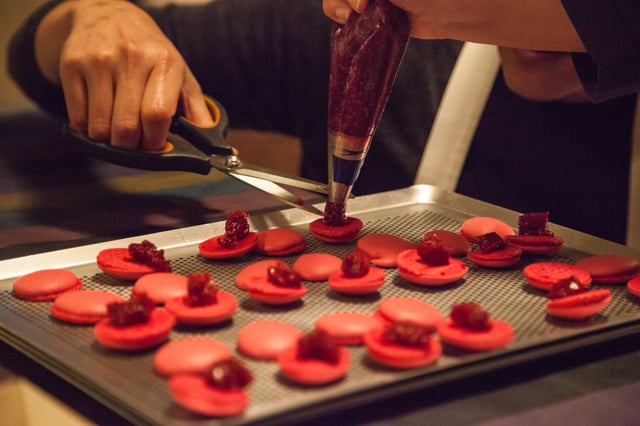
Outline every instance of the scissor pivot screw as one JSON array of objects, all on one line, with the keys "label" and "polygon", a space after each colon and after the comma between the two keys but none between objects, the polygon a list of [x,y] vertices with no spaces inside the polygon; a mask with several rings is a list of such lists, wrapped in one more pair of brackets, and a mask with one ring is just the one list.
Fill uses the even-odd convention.
[{"label": "scissor pivot screw", "polygon": [[230,155],[228,156],[227,156],[225,161],[225,165],[230,168],[234,168],[238,166],[239,166],[240,162],[239,158],[235,155]]}]

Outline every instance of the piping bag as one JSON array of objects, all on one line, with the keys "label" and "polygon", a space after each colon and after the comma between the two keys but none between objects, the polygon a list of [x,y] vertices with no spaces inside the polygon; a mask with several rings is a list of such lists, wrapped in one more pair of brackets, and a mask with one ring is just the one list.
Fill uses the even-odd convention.
[{"label": "piping bag", "polygon": [[363,14],[352,13],[345,24],[337,26],[331,37],[331,57],[329,81],[328,114],[329,197],[325,206],[324,220],[327,225],[339,226],[346,224],[346,203],[366,157],[372,139],[385,107],[402,58],[409,39],[409,25],[406,13],[385,0],[371,0]]}]

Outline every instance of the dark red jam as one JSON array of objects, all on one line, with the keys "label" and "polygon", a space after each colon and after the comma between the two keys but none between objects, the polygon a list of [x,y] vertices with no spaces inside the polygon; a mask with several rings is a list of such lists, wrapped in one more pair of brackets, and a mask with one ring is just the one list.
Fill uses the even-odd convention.
[{"label": "dark red jam", "polygon": [[486,330],[490,328],[490,316],[487,310],[479,304],[475,302],[462,302],[464,303],[455,304],[452,308],[450,317],[454,324],[459,327],[471,330],[478,331]]},{"label": "dark red jam", "polygon": [[229,358],[229,359],[217,362],[212,367],[208,378],[211,385],[217,388],[227,390],[234,390],[241,389],[247,386],[253,381],[253,377],[250,371],[238,360],[234,358]]},{"label": "dark red jam", "polygon": [[405,322],[396,322],[385,330],[382,337],[384,342],[389,343],[412,347],[423,347],[428,344],[432,334],[435,330],[431,328],[427,328],[413,323]]},{"label": "dark red jam", "polygon": [[283,262],[278,262],[276,265],[268,267],[267,272],[267,278],[269,282],[279,287],[296,288],[301,288],[301,278],[299,274],[289,268],[288,265]]},{"label": "dark red jam", "polygon": [[114,302],[107,305],[107,313],[110,323],[115,326],[120,327],[147,322],[152,312],[155,307],[155,303],[145,294],[137,298],[122,302]]},{"label": "dark red jam", "polygon": [[427,233],[420,242],[417,248],[418,255],[423,262],[430,266],[438,266],[447,265],[449,262],[450,252],[441,239],[434,234]]},{"label": "dark red jam", "polygon": [[188,276],[188,283],[187,288],[188,292],[185,304],[191,306],[201,306],[213,304],[217,302],[217,297],[218,289],[211,279],[210,273],[205,272],[201,272],[197,273],[193,273]]},{"label": "dark red jam", "polygon": [[552,299],[556,299],[568,296],[585,292],[586,288],[582,285],[573,277],[569,277],[561,280],[554,284],[550,289],[548,293],[548,298]]},{"label": "dark red jam", "polygon": [[346,204],[340,204],[329,201],[325,204],[324,217],[324,223],[329,226],[343,226],[347,224],[346,211]]},{"label": "dark red jam", "polygon": [[248,213],[240,210],[233,210],[228,215],[225,224],[225,234],[218,239],[218,244],[224,248],[232,248],[236,246],[238,242],[246,237],[249,233]]},{"label": "dark red jam", "polygon": [[147,240],[144,240],[140,243],[131,243],[128,247],[129,255],[137,262],[142,263],[151,267],[156,271],[165,272],[170,272],[171,270],[170,262],[164,259],[164,250],[158,249],[154,244]]},{"label": "dark red jam", "polygon": [[362,277],[368,273],[369,269],[369,259],[367,255],[361,250],[356,249],[354,252],[348,253],[344,255],[342,262],[341,269],[345,277],[352,278]]},{"label": "dark red jam", "polygon": [[339,359],[339,347],[329,336],[326,332],[319,330],[315,330],[298,339],[297,347],[298,351],[297,356],[300,359],[315,359],[325,361],[334,364],[338,363]]},{"label": "dark red jam", "polygon": [[480,250],[484,253],[489,253],[505,249],[506,245],[505,241],[495,232],[491,232],[480,236],[478,239],[478,246]]},{"label": "dark red jam", "polygon": [[518,235],[547,235],[552,236],[553,232],[547,229],[547,227],[549,216],[549,212],[535,212],[531,213],[527,213],[519,216],[518,223]]}]

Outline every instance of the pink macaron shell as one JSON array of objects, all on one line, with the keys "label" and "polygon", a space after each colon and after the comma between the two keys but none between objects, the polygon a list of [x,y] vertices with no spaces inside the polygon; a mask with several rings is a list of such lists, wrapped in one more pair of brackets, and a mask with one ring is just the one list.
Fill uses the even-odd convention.
[{"label": "pink macaron shell", "polygon": [[284,262],[276,259],[266,259],[249,264],[239,271],[235,278],[236,287],[246,291],[248,283],[255,279],[267,279],[268,273],[268,269]]},{"label": "pink macaron shell", "polygon": [[396,266],[396,260],[398,253],[405,250],[417,248],[417,244],[409,240],[395,235],[382,233],[375,233],[365,235],[358,239],[356,246],[367,255],[371,263],[378,266],[390,268]]},{"label": "pink macaron shell", "polygon": [[627,286],[628,291],[632,294],[638,297],[640,297],[640,275],[635,277],[628,281]]},{"label": "pink macaron shell", "polygon": [[369,267],[368,273],[360,277],[346,277],[342,271],[335,273],[328,278],[328,286],[335,291],[346,294],[359,295],[370,294],[378,291],[384,284],[386,274],[384,269],[373,267]]},{"label": "pink macaron shell", "polygon": [[454,257],[465,257],[472,247],[468,240],[459,234],[451,231],[438,229],[436,230],[429,231],[424,234],[434,235],[441,241],[450,252],[450,255]]},{"label": "pink macaron shell", "polygon": [[490,328],[486,330],[471,330],[455,325],[451,319],[437,325],[437,332],[442,341],[460,348],[472,351],[483,351],[502,348],[508,345],[514,338],[515,334],[512,326],[508,323],[504,321],[496,319],[490,319]]},{"label": "pink macaron shell", "polygon": [[278,320],[257,320],[247,324],[240,329],[237,336],[237,347],[240,353],[255,359],[268,360],[275,360],[278,354],[289,347],[293,346],[303,334],[299,328],[289,323]]},{"label": "pink macaron shell", "polygon": [[168,300],[178,297],[186,296],[187,292],[188,277],[183,275],[169,272],[156,272],[147,274],[137,279],[132,289],[132,297],[137,300],[144,294],[157,304],[163,304]]},{"label": "pink macaron shell", "polygon": [[254,277],[246,283],[246,289],[252,299],[270,305],[282,305],[291,303],[300,300],[307,292],[307,288],[304,286],[296,287],[284,287],[278,286],[272,283],[266,278]]},{"label": "pink macaron shell", "polygon": [[205,305],[191,306],[186,303],[187,296],[178,297],[167,301],[165,305],[166,310],[174,316],[178,323],[193,325],[205,325],[216,324],[228,320],[234,314],[237,309],[237,298],[232,294],[222,290],[218,290],[216,294],[217,298],[216,302],[211,304]]},{"label": "pink macaron shell", "polygon": [[539,254],[552,254],[557,252],[562,248],[564,241],[561,237],[550,235],[515,235],[506,237],[506,242],[512,245],[519,247],[524,253]]},{"label": "pink macaron shell", "polygon": [[98,267],[107,274],[117,278],[130,281],[135,280],[146,274],[150,273],[157,272],[153,267],[137,261],[129,254],[128,248],[111,248],[102,250],[99,252],[96,259]]},{"label": "pink macaron shell", "polygon": [[361,345],[364,341],[364,335],[374,330],[382,327],[383,323],[376,317],[367,314],[355,312],[336,312],[323,315],[315,320],[315,328],[324,332],[337,344],[342,345]]},{"label": "pink macaron shell", "polygon": [[312,235],[319,240],[332,244],[343,244],[355,240],[358,236],[363,226],[362,222],[359,218],[351,217],[347,217],[347,223],[342,226],[333,226],[325,224],[323,218],[316,219],[309,224],[309,229]]},{"label": "pink macaron shell", "polygon": [[397,260],[398,271],[401,277],[415,284],[429,286],[437,286],[452,283],[457,281],[467,273],[469,268],[466,264],[456,258],[450,257],[448,265],[435,266],[431,266],[422,261],[416,250],[405,250],[398,255]]},{"label": "pink macaron shell", "polygon": [[170,314],[161,308],[155,308],[151,313],[149,320],[147,322],[134,324],[125,326],[115,326],[110,322],[109,318],[102,319],[93,327],[94,335],[100,344],[111,349],[127,351],[137,351],[151,348],[159,345],[168,339],[169,335],[175,324],[175,318]]},{"label": "pink macaron shell", "polygon": [[418,347],[385,342],[383,338],[384,329],[377,329],[364,336],[364,343],[367,348],[368,354],[372,359],[381,364],[390,367],[400,369],[408,369],[420,367],[434,363],[440,356],[442,352],[442,347],[439,341],[433,337],[429,338],[428,343]]},{"label": "pink macaron shell", "polygon": [[587,271],[581,268],[569,264],[554,262],[536,262],[526,266],[523,270],[523,274],[527,282],[534,287],[544,291],[548,291],[557,283],[566,279],[574,278],[585,288],[590,286],[592,282],[591,274]]},{"label": "pink macaron shell", "polygon": [[325,253],[305,253],[298,257],[295,261],[292,266],[293,271],[299,274],[302,279],[308,281],[326,281],[329,276],[341,270],[342,260],[337,256]]},{"label": "pink macaron shell", "polygon": [[553,316],[571,320],[582,320],[587,319],[600,312],[610,304],[611,300],[611,293],[609,289],[596,289],[551,300],[546,304],[546,312]]},{"label": "pink macaron shell", "polygon": [[288,378],[295,382],[308,385],[322,385],[337,381],[346,375],[350,365],[350,352],[346,349],[342,347],[339,348],[339,357],[338,362],[334,364],[323,360],[311,359],[299,359],[297,345],[295,345],[284,350],[278,354],[277,359],[279,365],[282,373]]},{"label": "pink macaron shell", "polygon": [[634,257],[623,255],[610,254],[596,255],[584,258],[576,262],[574,266],[587,270],[591,275],[594,282],[602,284],[611,284],[626,283],[632,278],[640,273],[640,261]]},{"label": "pink macaron shell", "polygon": [[507,268],[516,264],[520,261],[522,255],[522,251],[519,247],[508,245],[504,249],[488,252],[484,252],[481,250],[474,250],[468,253],[467,256],[469,260],[478,265],[488,268]]},{"label": "pink macaron shell", "polygon": [[222,417],[226,417],[236,415],[242,413],[249,404],[250,399],[247,393],[241,389],[219,389],[211,385],[205,375],[181,373],[173,375],[169,378],[169,387],[172,397],[178,404],[187,409],[205,416]]},{"label": "pink macaron shell", "polygon": [[228,259],[242,256],[250,252],[255,248],[257,241],[257,232],[250,232],[243,239],[239,240],[235,246],[229,248],[219,245],[219,239],[223,236],[221,235],[210,238],[200,243],[198,246],[200,256],[211,259]]},{"label": "pink macaron shell", "polygon": [[79,290],[82,288],[82,281],[71,271],[64,269],[44,269],[29,273],[17,279],[12,285],[13,293],[18,298],[31,301],[49,301],[68,291]]},{"label": "pink macaron shell", "polygon": [[303,234],[294,229],[288,228],[274,228],[261,231],[257,233],[257,241],[254,249],[257,253],[268,256],[283,256],[298,253],[304,250],[306,246],[306,240]]},{"label": "pink macaron shell", "polygon": [[467,219],[463,223],[460,230],[460,234],[472,243],[477,243],[480,236],[490,233],[495,232],[503,239],[510,235],[515,235],[514,229],[504,222],[498,219],[490,217],[482,217],[480,216]]},{"label": "pink macaron shell", "polygon": [[425,328],[433,328],[439,323],[445,321],[445,318],[438,308],[428,303],[418,299],[410,297],[392,297],[382,300],[374,312],[374,316],[380,319],[387,325],[392,323],[401,322],[408,322],[416,324]]},{"label": "pink macaron shell", "polygon": [[116,294],[100,290],[77,290],[63,293],[55,299],[51,307],[51,313],[56,318],[65,321],[80,324],[93,324],[108,316],[107,305],[111,303],[124,302],[124,298]]},{"label": "pink macaron shell", "polygon": [[159,375],[168,376],[181,373],[209,374],[213,364],[231,358],[233,352],[225,344],[212,338],[198,337],[190,337],[177,340],[173,340],[164,344],[158,349],[154,355],[153,362],[154,369]]}]

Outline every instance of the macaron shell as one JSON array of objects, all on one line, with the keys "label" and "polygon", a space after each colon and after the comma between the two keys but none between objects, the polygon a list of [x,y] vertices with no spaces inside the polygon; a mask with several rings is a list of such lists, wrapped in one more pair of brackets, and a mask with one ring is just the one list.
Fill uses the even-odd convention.
[{"label": "macaron shell", "polygon": [[451,256],[456,257],[464,257],[471,250],[471,246],[468,240],[461,235],[451,231],[445,230],[434,230],[432,231],[428,231],[425,235],[427,234],[434,235],[443,242],[443,243],[450,251]]},{"label": "macaron shell", "polygon": [[244,390],[226,390],[218,389],[210,385],[205,376],[194,374],[177,374],[169,377],[169,389],[174,400],[183,407],[189,410],[206,416],[225,417],[240,414],[245,410],[249,403],[249,397]]},{"label": "macaron shell", "polygon": [[359,345],[364,343],[364,335],[377,329],[382,328],[383,324],[379,319],[371,315],[354,312],[336,312],[323,315],[315,320],[315,328],[328,334],[331,339],[337,344],[342,345]]},{"label": "macaron shell", "polygon": [[428,344],[420,347],[406,346],[394,343],[388,343],[383,340],[383,330],[376,330],[364,336],[364,340],[369,356],[378,363],[391,367],[401,369],[407,369],[419,367],[434,363],[440,356],[442,352],[442,347],[439,341],[432,337],[429,340]]},{"label": "macaron shell", "polygon": [[191,306],[186,303],[186,296],[176,298],[168,300],[165,305],[166,310],[175,317],[178,323],[194,325],[206,325],[219,323],[230,319],[237,309],[237,302],[236,297],[232,294],[222,290],[217,290],[217,302],[207,305]]},{"label": "macaron shell", "polygon": [[368,273],[360,277],[346,277],[342,271],[335,273],[328,278],[328,284],[330,288],[338,292],[348,294],[358,295],[374,293],[381,287],[384,285],[385,275],[385,270],[380,268],[373,267],[369,267]]},{"label": "macaron shell", "polygon": [[278,354],[284,350],[295,345],[303,333],[298,327],[280,320],[260,320],[248,323],[239,330],[237,337],[237,347],[240,352],[245,355],[255,359],[268,360],[275,360]]},{"label": "macaron shell", "polygon": [[77,290],[63,293],[55,299],[51,307],[51,314],[56,318],[65,321],[80,324],[93,324],[108,316],[107,306],[109,303],[124,302],[124,298],[116,294],[105,291],[97,290]]},{"label": "macaron shell", "polygon": [[306,253],[297,258],[292,267],[293,271],[299,274],[302,279],[308,281],[326,281],[329,276],[341,270],[342,260],[337,256],[325,253]]},{"label": "macaron shell", "polygon": [[202,242],[198,245],[199,254],[204,258],[217,259],[228,259],[238,257],[248,253],[255,248],[257,241],[257,232],[249,232],[247,236],[238,242],[234,247],[228,248],[221,246],[218,241],[223,235],[216,236],[208,239]]},{"label": "macaron shell", "polygon": [[497,233],[503,240],[510,235],[515,235],[514,229],[504,222],[498,219],[490,217],[482,217],[480,216],[467,219],[463,223],[460,230],[460,234],[472,243],[477,243],[480,236],[493,232]]},{"label": "macaron shell", "polygon": [[306,246],[306,241],[304,236],[299,231],[289,228],[274,228],[258,232],[255,250],[258,253],[268,256],[283,256],[298,253],[304,250]]},{"label": "macaron shell", "polygon": [[390,268],[396,266],[396,259],[398,254],[405,250],[417,248],[417,244],[407,239],[395,235],[382,233],[375,233],[365,235],[358,239],[356,246],[368,256],[371,263],[378,266]]},{"label": "macaron shell", "polygon": [[163,304],[168,300],[187,295],[188,277],[186,276],[169,272],[155,272],[144,275],[137,279],[132,289],[132,297],[136,299],[140,298],[143,293],[157,304]]},{"label": "macaron shell", "polygon": [[550,235],[515,235],[515,236],[506,236],[506,242],[512,245],[519,247],[524,253],[541,254],[552,254],[558,252],[563,245],[564,241],[561,237]]},{"label": "macaron shell", "polygon": [[548,292],[555,284],[562,280],[572,278],[576,279],[585,288],[590,286],[592,282],[591,274],[587,271],[581,268],[569,264],[554,262],[538,262],[527,265],[523,270],[523,274],[527,282],[534,287]]},{"label": "macaron shell", "polygon": [[491,325],[488,330],[470,330],[454,325],[451,320],[438,324],[437,328],[437,332],[442,341],[457,347],[472,351],[482,351],[502,348],[508,345],[514,339],[514,331],[512,326],[503,320],[493,319],[489,321]]},{"label": "macaron shell", "polygon": [[640,297],[640,276],[637,276],[633,278],[627,283],[627,288],[630,293],[638,297]]},{"label": "macaron shell", "polygon": [[546,310],[549,315],[574,320],[581,320],[586,319],[600,312],[610,304],[611,298],[611,293],[609,289],[597,289],[552,300],[547,303]]},{"label": "macaron shell", "polygon": [[455,258],[450,257],[448,265],[436,266],[430,266],[422,261],[416,250],[405,250],[398,255],[397,260],[398,271],[401,277],[415,284],[430,286],[436,286],[448,284],[457,281],[465,275],[468,271],[468,267],[461,261]]},{"label": "macaron shell", "polygon": [[344,348],[339,348],[340,353],[338,362],[334,364],[325,361],[313,359],[299,359],[297,355],[297,345],[283,350],[277,357],[278,363],[283,374],[290,379],[298,383],[312,385],[321,385],[337,381],[347,374],[350,364],[350,354],[348,350]]},{"label": "macaron shell", "polygon": [[148,265],[135,261],[129,253],[128,248],[111,248],[100,251],[97,256],[97,265],[102,271],[114,277],[125,280],[135,280],[146,274],[150,273],[157,272],[155,269]]},{"label": "macaron shell", "polygon": [[300,299],[307,293],[307,289],[304,285],[297,288],[291,287],[281,287],[273,284],[266,278],[261,278],[255,277],[246,283],[246,289],[252,299],[271,305],[281,305],[291,303]]},{"label": "macaron shell", "polygon": [[162,345],[156,352],[153,359],[154,370],[159,374],[166,376],[182,373],[207,374],[209,373],[213,364],[231,358],[233,352],[224,344],[214,339],[213,338],[186,338],[178,340],[173,340]]},{"label": "macaron shell", "polygon": [[262,260],[248,265],[239,271],[235,278],[236,286],[241,289],[246,290],[248,283],[255,279],[261,279],[266,280],[268,275],[268,269],[284,262],[274,259],[269,259],[265,260]]},{"label": "macaron shell", "polygon": [[517,264],[521,258],[522,254],[522,250],[518,247],[509,245],[503,249],[490,252],[484,252],[478,249],[470,252],[467,255],[468,259],[478,265],[489,268],[506,268]]},{"label": "macaron shell", "polygon": [[156,346],[167,340],[170,332],[175,324],[175,318],[170,314],[161,308],[155,308],[151,314],[148,322],[119,327],[113,326],[108,318],[103,319],[94,326],[94,335],[100,344],[108,348],[129,351],[134,351],[146,349]]},{"label": "macaron shell", "polygon": [[640,272],[640,260],[626,255],[604,254],[606,255],[595,255],[578,260],[574,265],[590,272],[593,282],[604,284],[611,284],[626,283]]},{"label": "macaron shell", "polygon": [[343,226],[334,226],[326,225],[323,218],[317,219],[313,221],[309,224],[309,230],[314,237],[324,242],[337,244],[350,242],[357,238],[362,228],[363,224],[360,219],[353,217],[347,217],[347,223]]},{"label": "macaron shell", "polygon": [[426,328],[433,328],[439,323],[446,320],[444,316],[435,306],[421,300],[409,297],[391,297],[381,301],[374,313],[375,316],[387,324],[399,322],[411,322]]},{"label": "macaron shell", "polygon": [[17,298],[33,301],[50,301],[67,291],[78,290],[82,289],[82,282],[73,272],[63,269],[44,269],[29,273],[17,279],[12,285],[13,293]]}]

